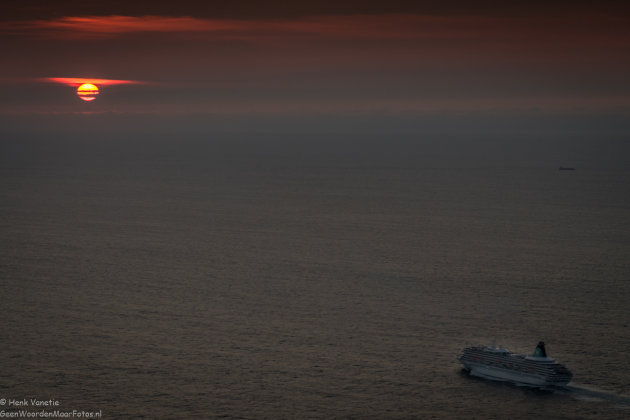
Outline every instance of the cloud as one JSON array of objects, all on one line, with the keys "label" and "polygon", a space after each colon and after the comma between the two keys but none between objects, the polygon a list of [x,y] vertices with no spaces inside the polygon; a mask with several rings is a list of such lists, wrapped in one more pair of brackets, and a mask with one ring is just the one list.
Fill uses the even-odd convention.
[{"label": "cloud", "polygon": [[630,43],[630,17],[577,13],[569,15],[538,15],[535,20],[530,16],[392,14],[318,16],[277,19],[219,19],[184,16],[71,16],[53,19],[3,23],[0,32],[50,41],[54,39],[81,42],[112,40],[125,38],[135,34],[151,34],[155,42],[160,43],[155,35],[163,34],[171,44],[177,40],[189,40],[200,42],[242,41],[254,45],[265,44],[291,48],[295,50],[307,48],[333,50],[352,45],[354,56],[361,51],[387,46],[397,49],[408,48],[426,51],[440,51],[439,60],[448,60],[448,56],[466,56],[476,53],[488,56],[503,57],[520,61],[524,58],[557,61],[555,57],[599,56],[614,51],[615,56]]},{"label": "cloud", "polygon": [[61,83],[70,86],[78,87],[79,86],[86,83],[92,83],[98,85],[106,86],[124,84],[143,84],[147,82],[143,82],[130,80],[103,79],[77,78],[49,77],[40,79],[40,81]]},{"label": "cloud", "polygon": [[137,32],[210,32],[242,29],[242,23],[232,21],[212,20],[187,17],[145,16],[141,17],[123,16],[90,16],[66,17],[50,20],[39,20],[30,22],[25,25],[36,30],[45,30],[56,31],[59,35],[70,34],[103,37],[115,36],[121,34]]},{"label": "cloud", "polygon": [[627,26],[630,22],[628,18],[600,15],[538,16],[534,21],[531,17],[505,16],[393,14],[376,15],[350,15],[305,17],[290,19],[262,19],[252,20],[199,18],[188,16],[177,17],[167,16],[72,16],[53,19],[16,22],[4,22],[1,31],[26,35],[30,34],[75,39],[112,38],[134,33],[210,33],[217,37],[237,39],[257,39],[305,36],[341,38],[404,39],[424,39],[508,41],[534,39],[565,40],[604,39],[610,42],[620,38],[625,42],[628,38]]}]

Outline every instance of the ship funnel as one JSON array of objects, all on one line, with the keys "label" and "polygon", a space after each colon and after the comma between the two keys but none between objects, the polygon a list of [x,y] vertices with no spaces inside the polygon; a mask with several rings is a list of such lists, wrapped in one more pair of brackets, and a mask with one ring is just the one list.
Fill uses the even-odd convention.
[{"label": "ship funnel", "polygon": [[546,358],[548,356],[547,355],[544,342],[540,341],[537,346],[532,355],[534,357],[542,357]]}]

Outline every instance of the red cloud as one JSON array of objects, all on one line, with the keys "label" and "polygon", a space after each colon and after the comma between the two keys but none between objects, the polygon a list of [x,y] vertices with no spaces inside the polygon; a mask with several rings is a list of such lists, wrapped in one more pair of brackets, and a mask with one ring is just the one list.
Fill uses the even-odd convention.
[{"label": "red cloud", "polygon": [[7,32],[77,39],[120,37],[124,34],[146,32],[177,33],[205,33],[213,39],[240,39],[253,41],[275,39],[286,42],[293,38],[365,39],[384,40],[441,40],[445,42],[469,42],[474,41],[492,44],[515,42],[523,44],[552,43],[563,43],[567,44],[588,43],[625,44],[630,36],[627,30],[629,21],[628,17],[578,14],[540,16],[534,20],[530,17],[478,15],[430,15],[408,14],[321,16],[293,19],[275,19],[249,20],[159,16],[82,16],[8,23],[3,24],[3,31]]},{"label": "red cloud", "polygon": [[567,43],[586,42],[627,43],[629,36],[627,29],[630,19],[622,16],[576,13],[572,14],[540,16],[533,20],[530,16],[450,15],[391,14],[367,15],[316,16],[293,19],[263,19],[253,20],[197,18],[188,16],[179,17],[165,16],[79,16],[54,19],[3,23],[3,32],[81,39],[115,37],[131,33],[150,32],[173,33],[208,33],[214,39],[220,38],[256,40],[267,39],[278,39],[285,40],[296,37],[308,37],[342,39],[367,38],[377,40],[442,40],[448,42],[476,40],[494,44],[504,42],[563,42]]},{"label": "red cloud", "polygon": [[177,32],[214,31],[239,29],[242,25],[228,21],[199,19],[190,17],[145,16],[141,17],[115,16],[98,16],[66,17],[54,20],[43,20],[31,22],[31,27],[36,28],[58,30],[64,32],[71,32],[104,36],[108,36],[125,33],[136,32]]},{"label": "red cloud", "polygon": [[80,78],[70,78],[51,77],[40,79],[43,81],[47,81],[60,83],[76,87],[86,83],[90,83],[98,85],[105,86],[123,84],[141,84],[145,82],[143,82],[128,80],[102,79]]}]

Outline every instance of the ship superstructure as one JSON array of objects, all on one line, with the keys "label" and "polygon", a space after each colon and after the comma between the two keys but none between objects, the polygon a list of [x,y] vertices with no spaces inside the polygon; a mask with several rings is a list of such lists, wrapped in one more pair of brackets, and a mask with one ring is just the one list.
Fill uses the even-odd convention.
[{"label": "ship superstructure", "polygon": [[465,348],[458,358],[471,375],[493,380],[513,382],[513,383],[539,387],[567,385],[572,378],[572,373],[562,364],[556,363],[554,359],[547,356],[544,344],[541,340],[531,356],[510,353],[507,349],[493,346],[478,346]]}]

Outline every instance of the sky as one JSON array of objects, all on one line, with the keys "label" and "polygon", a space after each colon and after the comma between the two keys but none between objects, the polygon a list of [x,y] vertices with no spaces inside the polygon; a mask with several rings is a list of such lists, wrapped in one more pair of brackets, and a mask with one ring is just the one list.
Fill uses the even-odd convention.
[{"label": "sky", "polygon": [[[191,1],[12,1],[4,2],[0,23],[0,50],[3,56],[0,72],[0,117],[5,121],[42,116],[89,114],[162,116],[262,117],[281,118],[300,115],[320,115],[374,118],[423,117],[429,115],[571,115],[588,118],[614,115],[624,121],[630,111],[630,7],[613,1],[518,2],[422,1],[327,1],[307,2],[210,1],[202,3]],[[75,87],[55,82],[51,78],[119,79],[130,83],[101,86],[98,98],[88,103],[77,98]]]}]

